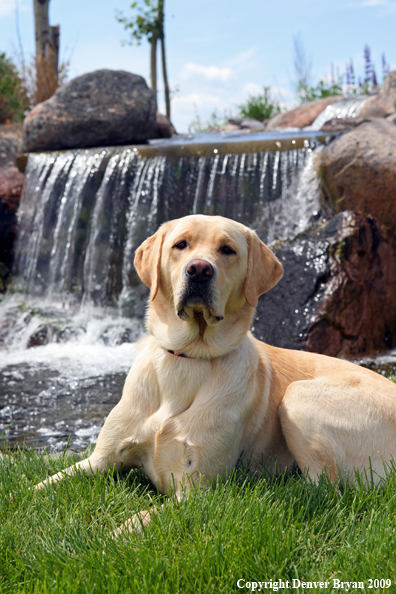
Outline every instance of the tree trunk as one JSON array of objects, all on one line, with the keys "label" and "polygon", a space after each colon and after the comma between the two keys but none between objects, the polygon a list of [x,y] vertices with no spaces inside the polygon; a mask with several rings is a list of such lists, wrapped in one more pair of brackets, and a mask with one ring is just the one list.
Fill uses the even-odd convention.
[{"label": "tree trunk", "polygon": [[168,81],[167,74],[166,64],[165,47],[165,40],[163,35],[161,41],[161,45],[162,65],[164,85],[165,100],[166,108],[166,116],[170,121],[170,94]]},{"label": "tree trunk", "polygon": [[47,60],[52,60],[55,74],[58,75],[59,55],[59,44],[60,30],[59,25],[53,27],[49,25],[49,4],[50,0],[33,0],[34,6],[35,35],[36,57],[37,61]]},{"label": "tree trunk", "polygon": [[161,30],[161,48],[162,68],[163,74],[164,88],[166,111],[166,115],[169,120],[170,118],[170,94],[167,74],[166,61],[165,41],[164,22],[164,6],[165,0],[159,0],[158,5],[158,19],[160,24]]},{"label": "tree trunk", "polygon": [[150,72],[151,88],[155,96],[155,104],[157,110],[157,50],[157,43],[158,37],[154,32],[151,38],[150,67]]}]

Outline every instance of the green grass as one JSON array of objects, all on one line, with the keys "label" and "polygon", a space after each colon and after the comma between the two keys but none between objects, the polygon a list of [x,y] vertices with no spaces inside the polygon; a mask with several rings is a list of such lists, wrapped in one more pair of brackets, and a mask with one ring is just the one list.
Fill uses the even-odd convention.
[{"label": "green grass", "polygon": [[[300,475],[253,480],[236,475],[213,490],[196,491],[180,503],[159,496],[137,470],[125,475],[71,477],[35,495],[29,488],[40,480],[71,463],[66,454],[49,461],[44,456],[31,451],[21,451],[12,456],[6,455],[0,461],[0,594],[24,592],[32,593],[145,592],[153,593],[248,592],[252,590],[236,588],[237,579],[249,581],[279,580],[330,581],[328,589],[313,588],[307,591],[332,592],[332,578],[350,581],[363,581],[367,587],[369,579],[391,579],[393,585],[386,591],[394,592],[396,588],[396,475],[389,476],[383,489],[360,490],[350,487],[340,490],[334,488],[323,478],[317,486],[310,484]],[[160,509],[142,537],[134,534],[114,540],[110,536],[115,528],[136,512],[152,507]],[[383,591],[365,588],[367,592]]]}]

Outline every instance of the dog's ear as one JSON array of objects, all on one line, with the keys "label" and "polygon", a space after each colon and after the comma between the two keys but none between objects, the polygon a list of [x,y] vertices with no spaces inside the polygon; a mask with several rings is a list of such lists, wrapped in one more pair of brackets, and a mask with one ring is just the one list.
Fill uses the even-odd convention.
[{"label": "dog's ear", "polygon": [[269,290],[279,281],[283,274],[283,268],[281,264],[270,249],[259,239],[255,232],[250,230],[247,232],[248,250],[248,261],[247,272],[244,287],[245,298],[248,304],[253,307],[257,306],[259,296]]},{"label": "dog's ear", "polygon": [[136,251],[135,255],[134,264],[140,278],[150,289],[150,301],[154,300],[158,292],[160,281],[160,271],[162,247],[168,224],[161,226],[157,232],[144,241]]}]

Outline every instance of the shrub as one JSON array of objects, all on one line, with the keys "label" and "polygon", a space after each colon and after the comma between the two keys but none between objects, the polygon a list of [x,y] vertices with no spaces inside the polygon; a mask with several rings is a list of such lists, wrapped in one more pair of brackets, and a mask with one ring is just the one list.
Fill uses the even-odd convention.
[{"label": "shrub", "polygon": [[299,81],[297,85],[297,93],[299,97],[302,104],[332,96],[342,96],[343,92],[341,84],[335,82],[327,83],[322,80],[315,86],[309,86]]},{"label": "shrub", "polygon": [[36,105],[50,98],[55,92],[58,87],[63,85],[67,81],[70,62],[69,60],[62,61],[56,73],[54,64],[54,54],[50,47],[47,58],[43,55],[36,57],[32,56],[26,60],[23,54],[17,56],[18,69],[28,100],[28,109],[30,110]]},{"label": "shrub", "polygon": [[262,95],[253,96],[249,96],[245,103],[238,106],[240,116],[244,118],[249,118],[261,121],[263,121],[280,112],[280,105],[272,99],[270,93],[270,87],[264,87],[264,91]]},{"label": "shrub", "polygon": [[25,88],[15,66],[11,60],[7,57],[5,53],[0,53],[0,124],[16,122],[23,120],[25,113],[28,108],[29,104]]}]

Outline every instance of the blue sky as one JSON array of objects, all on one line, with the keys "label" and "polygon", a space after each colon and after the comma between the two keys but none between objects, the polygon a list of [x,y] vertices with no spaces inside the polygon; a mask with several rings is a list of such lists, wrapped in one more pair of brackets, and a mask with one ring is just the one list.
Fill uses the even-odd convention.
[{"label": "blue sky", "polygon": [[[366,43],[370,46],[374,61],[379,71],[383,51],[392,69],[396,69],[396,0],[280,0],[271,2],[264,0],[166,0],[166,28],[169,76],[171,87],[178,90],[172,102],[172,118],[178,131],[186,131],[196,112],[205,120],[216,109],[220,115],[237,111],[236,106],[251,94],[257,94],[264,85],[272,87],[274,95],[290,108],[297,103],[293,90],[294,69],[293,38],[299,34],[312,64],[313,80],[329,74],[331,62],[343,72],[346,60],[353,59],[357,73],[363,74],[363,48]],[[61,25],[61,56],[71,59],[70,78],[98,68],[125,69],[149,78],[149,45],[144,41],[141,47],[121,47],[121,40],[128,38],[122,27],[115,19],[116,8],[130,14],[130,0],[50,0],[50,23]],[[16,32],[15,0],[0,0],[0,50],[12,55],[18,44]],[[19,0],[19,25],[25,54],[33,54],[34,40],[32,0]],[[164,112],[160,83],[159,104]]]}]

